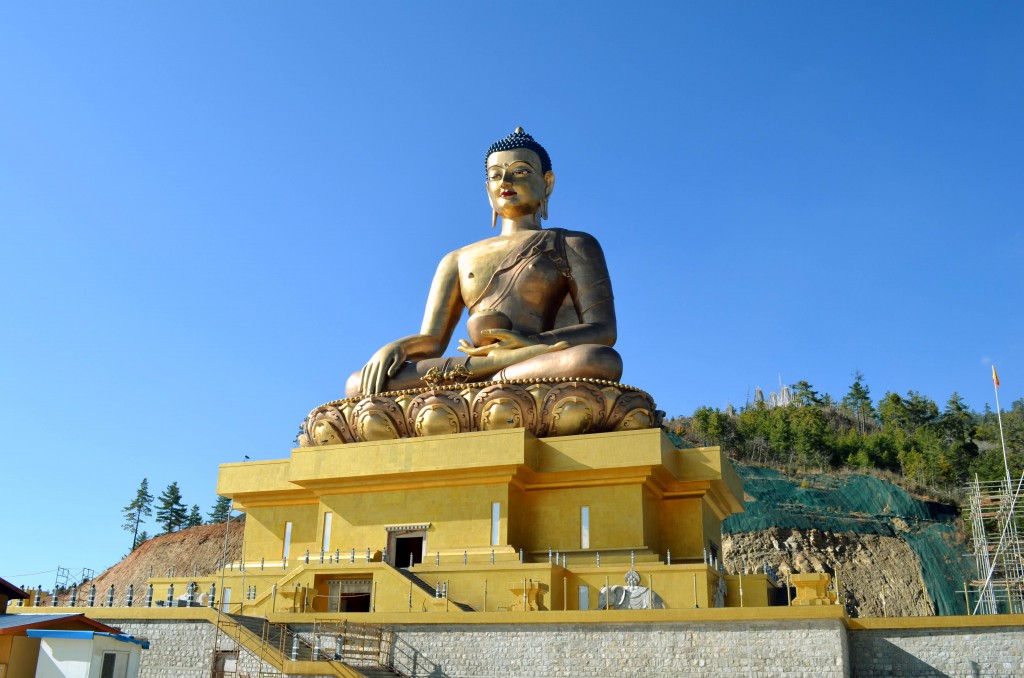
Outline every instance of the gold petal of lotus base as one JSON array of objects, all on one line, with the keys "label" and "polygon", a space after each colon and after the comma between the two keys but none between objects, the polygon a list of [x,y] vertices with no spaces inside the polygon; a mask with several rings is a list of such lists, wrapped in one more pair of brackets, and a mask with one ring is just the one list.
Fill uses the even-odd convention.
[{"label": "gold petal of lotus base", "polygon": [[413,389],[334,401],[315,408],[304,421],[298,443],[303,447],[526,427],[537,438],[660,427],[662,417],[650,395],[634,387],[597,379],[532,379],[477,383],[460,386]]}]

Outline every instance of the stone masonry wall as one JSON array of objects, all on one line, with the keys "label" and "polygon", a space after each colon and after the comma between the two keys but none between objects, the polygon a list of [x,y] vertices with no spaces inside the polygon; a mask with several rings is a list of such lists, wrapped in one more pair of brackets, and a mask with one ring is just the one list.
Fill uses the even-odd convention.
[{"label": "stone masonry wall", "polygon": [[[1024,626],[914,629],[847,629],[839,620],[732,622],[671,622],[640,624],[404,624],[394,626],[389,654],[396,669],[411,678],[612,676],[619,677],[664,675],[681,676],[726,675],[799,678],[876,678],[882,676],[1011,676],[1024,678]],[[259,675],[259,659],[204,621],[104,619],[124,632],[150,640],[151,648],[142,653],[140,678],[209,678],[217,633],[219,650],[239,650],[238,675]],[[281,675],[273,667],[263,664],[264,676]]]},{"label": "stone masonry wall", "polygon": [[850,652],[852,676],[866,678],[886,676],[979,676],[1024,677],[1024,627],[993,628],[856,630],[850,632]]},{"label": "stone masonry wall", "polygon": [[[154,620],[104,620],[125,633],[150,640],[150,648],[142,652],[139,678],[210,678],[215,647],[219,650],[226,651],[240,650],[237,667],[239,675],[250,674],[254,676],[259,674],[259,658],[253,655],[211,624],[204,621]],[[280,672],[264,662],[263,669],[264,675],[281,676]],[[215,639],[219,633],[219,644]]]},{"label": "stone masonry wall", "polygon": [[395,627],[391,652],[396,670],[413,678],[441,676],[501,677],[576,676],[592,677],[741,675],[822,678],[847,676],[846,630],[839,621],[797,622],[667,623],[640,625],[593,625],[571,624],[545,625],[456,625],[446,627],[411,625]]}]

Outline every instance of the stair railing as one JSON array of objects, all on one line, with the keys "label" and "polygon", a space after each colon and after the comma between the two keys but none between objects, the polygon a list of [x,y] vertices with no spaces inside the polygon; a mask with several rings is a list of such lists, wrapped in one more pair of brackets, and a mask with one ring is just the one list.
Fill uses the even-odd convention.
[{"label": "stair railing", "polygon": [[[382,625],[354,623],[347,620],[340,621],[315,619],[313,627],[313,633],[319,648],[334,647],[333,659],[343,662],[371,660],[377,664],[391,669],[385,646],[385,637],[389,634]],[[325,653],[321,653],[321,659],[332,659]]]}]

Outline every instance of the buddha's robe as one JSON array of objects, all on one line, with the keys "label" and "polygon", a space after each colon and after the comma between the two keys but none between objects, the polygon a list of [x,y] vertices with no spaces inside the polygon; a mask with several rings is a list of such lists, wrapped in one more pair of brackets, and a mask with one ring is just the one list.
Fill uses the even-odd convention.
[{"label": "buddha's robe", "polygon": [[533,334],[586,322],[587,312],[604,303],[612,303],[613,297],[610,280],[606,273],[600,280],[584,281],[586,287],[582,290],[573,274],[570,259],[566,251],[566,230],[553,228],[538,231],[511,250],[497,267],[483,292],[467,306],[471,315],[484,311],[498,311],[513,319],[521,316],[523,307],[529,308],[533,326],[528,328],[512,327]]}]

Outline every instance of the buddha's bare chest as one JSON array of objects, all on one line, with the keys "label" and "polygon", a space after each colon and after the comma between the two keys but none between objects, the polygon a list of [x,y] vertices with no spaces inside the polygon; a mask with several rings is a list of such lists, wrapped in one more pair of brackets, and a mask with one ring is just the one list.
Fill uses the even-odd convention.
[{"label": "buddha's bare chest", "polygon": [[467,299],[476,299],[486,288],[494,273],[517,244],[507,239],[496,240],[492,239],[471,246],[462,253],[459,259],[459,271],[461,287]]},{"label": "buddha's bare chest", "polygon": [[[532,257],[530,252],[520,252],[518,257],[509,257],[513,252],[521,248],[524,238],[493,238],[465,248],[459,258],[459,276],[465,302],[470,305],[491,291],[492,283],[496,272],[508,273],[516,279],[511,282],[513,295],[527,301],[540,302],[550,288],[560,283],[562,277],[558,271],[544,256]],[[528,259],[521,264],[521,270],[510,270],[510,266],[514,269],[518,259]]]}]

